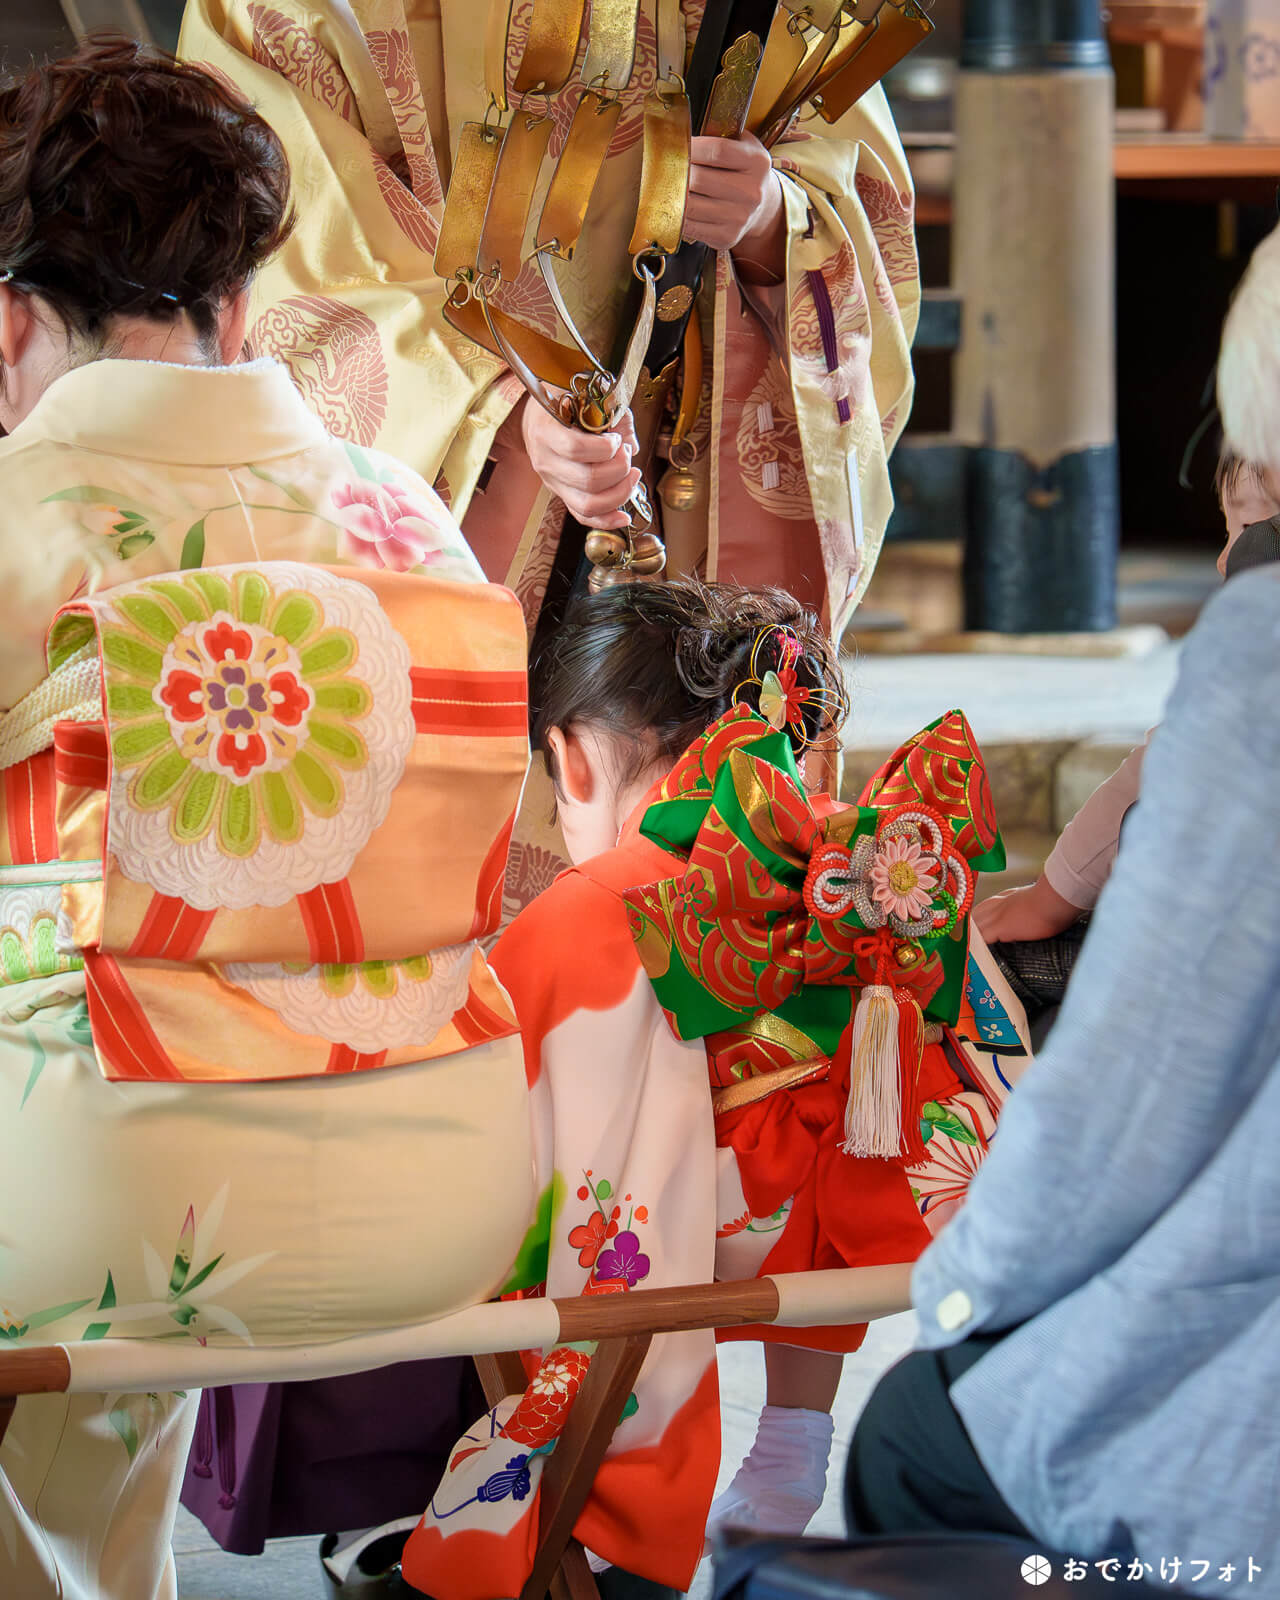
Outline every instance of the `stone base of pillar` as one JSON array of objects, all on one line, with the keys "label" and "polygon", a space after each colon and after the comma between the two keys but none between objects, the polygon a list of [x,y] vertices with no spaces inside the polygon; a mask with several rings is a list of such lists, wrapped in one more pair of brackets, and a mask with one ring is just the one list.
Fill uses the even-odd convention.
[{"label": "stone base of pillar", "polygon": [[969,531],[965,563],[965,628],[1011,634],[1089,632],[1113,628],[1116,618],[1116,566],[1119,518],[1118,452],[1114,444],[1069,453],[1041,468],[1018,452],[980,447],[969,452],[966,523]]}]

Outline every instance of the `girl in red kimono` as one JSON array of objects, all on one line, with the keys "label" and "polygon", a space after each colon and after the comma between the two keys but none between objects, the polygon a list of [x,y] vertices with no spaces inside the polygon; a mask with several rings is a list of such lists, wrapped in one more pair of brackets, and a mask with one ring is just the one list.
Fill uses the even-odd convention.
[{"label": "girl in red kimono", "polygon": [[[1018,1010],[966,924],[977,870],[1004,865],[981,762],[963,717],[954,712],[901,748],[853,807],[805,793],[797,761],[835,736],[845,708],[842,671],[816,618],[783,592],[688,582],[614,589],[580,602],[534,666],[535,737],[554,774],[562,832],[575,863],[504,932],[492,956],[520,1020],[533,1106],[540,1211],[509,1287],[560,1296],[914,1259],[955,1204],[986,1148],[1010,1076],[999,1055],[1025,1055]],[[657,1338],[575,1533],[603,1561],[669,1589],[686,1590],[701,1553],[718,1465],[719,1423],[712,1335],[695,1331]],[[531,1388],[497,1406],[462,1444],[406,1553],[405,1576],[440,1600],[483,1600],[519,1592],[537,1534],[537,1478],[592,1353],[564,1345],[530,1360]],[[822,1500],[840,1360],[861,1344],[866,1326],[740,1330],[727,1336],[767,1340],[768,1400],[755,1444],[716,1517],[780,1531],[803,1528]]]}]

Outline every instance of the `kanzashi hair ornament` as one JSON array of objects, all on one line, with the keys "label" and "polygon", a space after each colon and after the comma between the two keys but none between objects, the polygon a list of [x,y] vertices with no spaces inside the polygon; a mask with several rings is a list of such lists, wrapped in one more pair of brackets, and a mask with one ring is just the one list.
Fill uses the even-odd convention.
[{"label": "kanzashi hair ornament", "polygon": [[[734,688],[730,704],[739,705],[745,691],[754,687],[758,692],[754,709],[777,731],[786,732],[798,754],[812,747],[820,741],[808,731],[805,714],[807,710],[819,712],[821,725],[830,725],[831,708],[825,691],[800,684],[797,668],[804,658],[803,645],[790,628],[771,626],[760,630],[753,643],[745,678]],[[776,665],[760,670],[767,650],[775,653]]]},{"label": "kanzashi hair ornament", "polygon": [[179,302],[179,297],[172,293],[151,290],[145,285],[129,279],[125,278],[121,280],[128,286],[135,289],[144,294],[155,294],[160,300],[176,306]]}]

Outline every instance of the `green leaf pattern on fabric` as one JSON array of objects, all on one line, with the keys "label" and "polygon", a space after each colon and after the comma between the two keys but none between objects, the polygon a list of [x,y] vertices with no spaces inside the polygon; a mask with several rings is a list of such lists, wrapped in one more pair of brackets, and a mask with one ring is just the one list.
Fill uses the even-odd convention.
[{"label": "green leaf pattern on fabric", "polygon": [[[166,1318],[190,1336],[204,1340],[212,1331],[228,1332],[250,1344],[252,1333],[241,1317],[213,1296],[221,1296],[275,1255],[271,1250],[229,1265],[222,1250],[195,1267],[202,1236],[212,1245],[227,1204],[230,1186],[224,1183],[198,1223],[193,1206],[188,1206],[168,1269],[153,1246],[144,1238],[142,1248],[148,1299],[120,1306],[114,1273],[107,1268],[104,1288],[96,1303],[97,1313],[109,1313],[89,1323],[81,1338],[104,1339],[114,1329],[139,1338],[168,1338],[173,1332],[136,1332],[138,1325]],[[95,1303],[91,1298],[82,1298],[22,1315],[0,1305],[0,1340],[14,1343]]]},{"label": "green leaf pattern on fabric", "polygon": [[956,1142],[971,1146],[978,1145],[978,1139],[969,1127],[957,1116],[935,1101],[929,1101],[923,1107],[921,1113],[922,1132],[926,1144],[934,1133],[944,1134]]},{"label": "green leaf pattern on fabric", "polygon": [[526,1232],[507,1280],[499,1292],[506,1295],[531,1288],[546,1281],[551,1237],[556,1218],[562,1209],[567,1191],[564,1176],[557,1171],[538,1197],[534,1218]]}]

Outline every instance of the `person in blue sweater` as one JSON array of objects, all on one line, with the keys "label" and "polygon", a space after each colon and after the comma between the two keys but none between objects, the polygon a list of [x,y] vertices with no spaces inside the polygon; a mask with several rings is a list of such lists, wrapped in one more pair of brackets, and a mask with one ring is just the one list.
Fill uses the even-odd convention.
[{"label": "person in blue sweater", "polygon": [[[1151,741],[1142,790],[1049,1043],[1006,1106],[999,1136],[960,1213],[918,1262],[912,1283],[922,1346],[888,1373],[872,1396],[852,1442],[845,1490],[852,1528],[864,1534],[955,1528],[1024,1534],[1089,1564],[1119,1559],[1118,1571],[1204,1595],[1252,1597],[1280,1593],[1280,1333],[1280,915],[1280,564],[1235,577],[1210,603],[1188,641],[1166,719]],[[1280,301],[1280,237],[1273,235],[1255,259],[1225,330],[1219,391],[1229,443],[1254,458],[1280,464],[1280,319],[1262,313]]]}]

